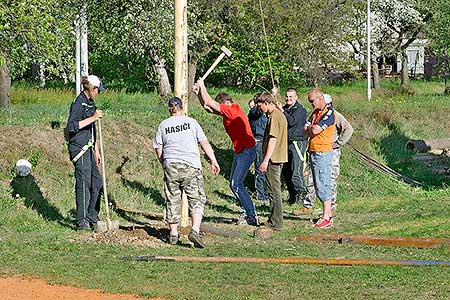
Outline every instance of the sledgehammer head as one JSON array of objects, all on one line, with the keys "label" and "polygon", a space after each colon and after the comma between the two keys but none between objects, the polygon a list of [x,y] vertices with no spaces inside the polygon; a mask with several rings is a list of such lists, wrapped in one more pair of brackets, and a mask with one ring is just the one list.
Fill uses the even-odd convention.
[{"label": "sledgehammer head", "polygon": [[221,50],[227,57],[230,57],[232,53],[229,49],[224,46],[223,47],[222,45]]},{"label": "sledgehammer head", "polygon": [[[106,232],[108,231],[118,230],[119,228],[119,221],[115,220],[111,221],[109,220],[107,221],[99,221],[95,224],[94,225],[94,231],[98,233]],[[109,230],[108,229],[109,226]]]}]

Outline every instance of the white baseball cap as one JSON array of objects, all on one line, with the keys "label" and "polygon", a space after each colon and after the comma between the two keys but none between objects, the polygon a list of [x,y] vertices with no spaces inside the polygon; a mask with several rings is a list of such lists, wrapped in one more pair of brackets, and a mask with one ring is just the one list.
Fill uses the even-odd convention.
[{"label": "white baseball cap", "polygon": [[106,90],[103,85],[102,82],[97,76],[93,75],[89,75],[88,78],[88,82],[95,87],[97,87],[99,90],[99,92],[105,92]]},{"label": "white baseball cap", "polygon": [[332,102],[332,98],[331,95],[327,94],[323,94],[324,98],[326,104],[330,104]]}]

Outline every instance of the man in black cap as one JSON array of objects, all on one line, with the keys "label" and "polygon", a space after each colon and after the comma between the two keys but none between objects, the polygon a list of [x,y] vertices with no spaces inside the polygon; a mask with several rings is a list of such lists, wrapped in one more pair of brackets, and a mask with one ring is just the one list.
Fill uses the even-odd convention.
[{"label": "man in black cap", "polygon": [[174,245],[178,243],[178,225],[181,219],[181,210],[182,192],[184,191],[188,199],[192,220],[192,229],[188,237],[189,240],[193,242],[196,247],[202,248],[206,247],[200,236],[200,226],[206,201],[199,149],[197,144],[200,144],[211,162],[211,166],[213,174],[217,175],[220,171],[214,152],[205,135],[201,127],[195,119],[188,117],[184,115],[182,100],[178,97],[174,97],[168,101],[170,117],[161,122],[158,128],[153,144],[156,154],[164,169],[164,188],[166,199],[165,218],[170,228],[169,243]]}]

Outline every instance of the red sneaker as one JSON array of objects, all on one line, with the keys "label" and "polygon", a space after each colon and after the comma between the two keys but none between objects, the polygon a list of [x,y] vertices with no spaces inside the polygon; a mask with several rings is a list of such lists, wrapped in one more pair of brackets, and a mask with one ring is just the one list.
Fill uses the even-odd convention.
[{"label": "red sneaker", "polygon": [[333,219],[332,217],[328,220],[321,218],[314,224],[314,227],[319,228],[331,228],[333,224]]}]

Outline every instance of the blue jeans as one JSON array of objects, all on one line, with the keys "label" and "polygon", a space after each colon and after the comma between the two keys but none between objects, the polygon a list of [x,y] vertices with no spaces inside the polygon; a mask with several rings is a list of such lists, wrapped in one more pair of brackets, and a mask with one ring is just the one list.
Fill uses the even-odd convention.
[{"label": "blue jeans", "polygon": [[255,188],[258,201],[259,200],[266,201],[268,198],[265,186],[266,182],[266,174],[260,171],[259,168],[263,160],[262,146],[263,142],[262,140],[256,140],[256,149],[255,170]]},{"label": "blue jeans", "polygon": [[328,152],[310,152],[310,158],[311,168],[313,179],[315,189],[318,197],[321,202],[325,202],[333,198],[331,181],[332,167],[332,162],[333,152],[332,151]]},{"label": "blue jeans", "polygon": [[235,196],[239,201],[243,210],[247,216],[256,216],[255,208],[247,189],[244,185],[244,181],[247,174],[251,165],[255,159],[256,155],[255,147],[251,147],[253,148],[243,150],[239,153],[234,153],[230,177],[230,187],[233,192]]}]

